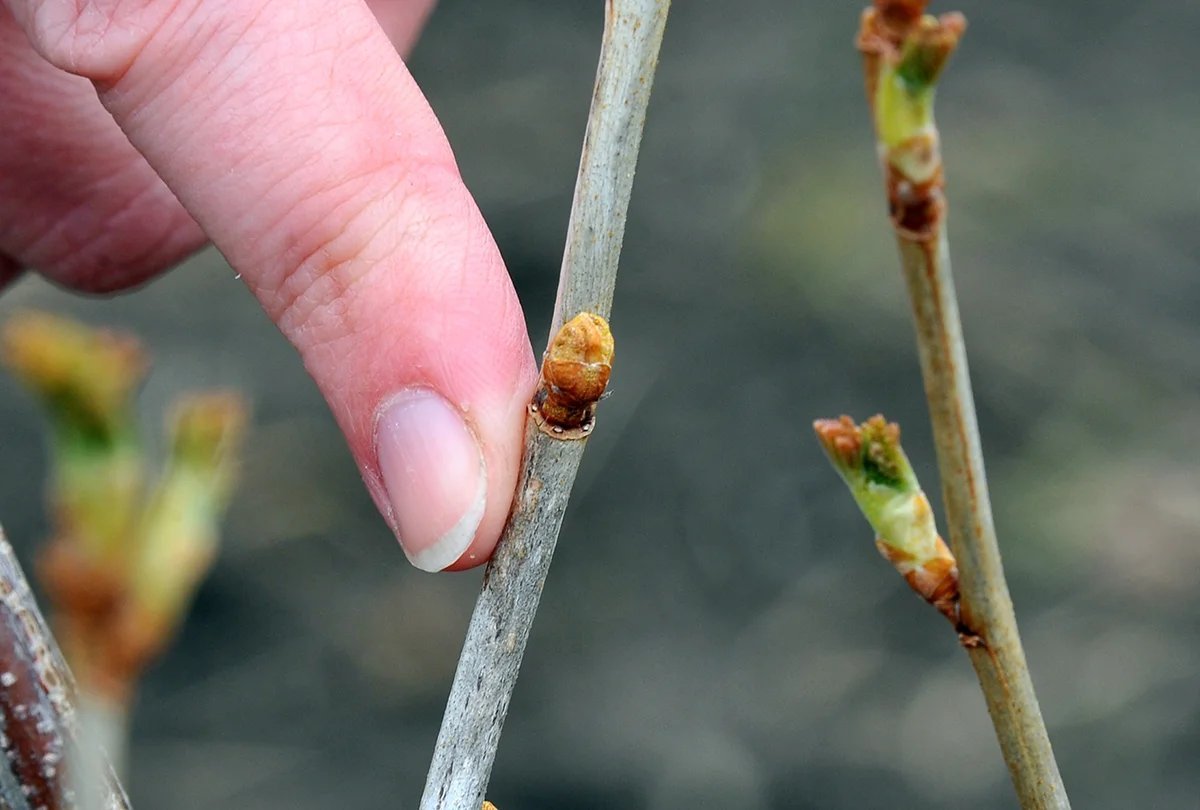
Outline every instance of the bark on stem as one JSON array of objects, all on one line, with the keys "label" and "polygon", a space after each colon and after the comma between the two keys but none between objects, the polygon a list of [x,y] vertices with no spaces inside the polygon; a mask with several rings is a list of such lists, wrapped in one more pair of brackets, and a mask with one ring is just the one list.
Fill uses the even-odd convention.
[{"label": "bark on stem", "polygon": [[21,810],[43,807],[53,810],[128,810],[130,804],[100,750],[89,750],[80,743],[74,681],[45,622],[9,543],[0,531],[0,723],[4,724],[0,741],[4,755],[0,763],[0,806]]},{"label": "bark on stem", "polygon": [[992,517],[975,410],[943,225],[934,246],[902,237],[898,240],[915,320],[923,376],[932,423],[951,548],[959,566],[961,619],[963,626],[984,642],[967,650],[979,680],[997,736],[1023,809],[1068,810],[1070,805],[1042,717],[1026,661],[1004,573]]},{"label": "bark on stem", "polygon": [[[538,429],[533,411],[526,425],[526,446],[513,511],[485,576],[459,661],[420,806],[421,810],[478,810],[483,802],[499,738],[575,476],[590,432],[590,422],[571,440]],[[634,174],[646,111],[670,0],[607,0],[600,58],[572,207],[550,339],[552,343],[565,322],[584,312],[608,318]]]},{"label": "bark on stem", "polygon": [[859,37],[892,217],[913,312],[922,371],[934,435],[951,548],[959,566],[961,620],[965,630],[983,642],[967,650],[977,675],[1022,808],[1066,808],[1070,806],[1033,688],[1006,583],[992,517],[973,397],[951,270],[946,232],[943,169],[933,111],[933,97],[937,79],[966,25],[961,15],[950,14],[937,18],[923,14],[926,0],[876,0],[875,8],[865,11]]}]

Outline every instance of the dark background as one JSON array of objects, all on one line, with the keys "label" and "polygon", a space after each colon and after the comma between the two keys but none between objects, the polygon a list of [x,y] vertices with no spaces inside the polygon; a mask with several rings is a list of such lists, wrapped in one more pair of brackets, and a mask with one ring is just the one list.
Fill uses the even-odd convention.
[{"label": "dark background", "polygon": [[[872,548],[870,532],[810,436],[813,417],[884,412],[904,425],[906,446],[932,497],[938,488],[906,301],[886,219],[853,40],[858,3],[678,0],[668,27],[631,208],[613,321],[619,344],[613,390],[583,466],[497,760],[490,796],[504,810],[1016,807],[972,671],[943,622],[911,594]],[[1200,4],[1175,0],[1038,2],[961,2],[972,26],[943,83],[939,106],[949,177],[952,248],[999,533],[1032,671],[1066,783],[1077,808],[1200,808],[1200,324],[1200,158]],[[415,808],[479,575],[428,576],[411,569],[372,506],[327,410],[300,363],[216,253],[209,251],[134,296],[86,301],[30,278],[4,295],[0,315],[34,305],[136,330],[157,358],[143,401],[151,433],[166,402],[183,388],[236,384],[254,400],[255,423],[221,558],[177,644],[146,679],[134,722],[132,796],[138,808]],[[601,31],[601,2],[442,2],[410,64],[441,118],[516,280],[539,349],[544,343]],[[46,530],[40,502],[45,460],[39,416],[8,379],[0,386],[0,515],[25,560]]]}]

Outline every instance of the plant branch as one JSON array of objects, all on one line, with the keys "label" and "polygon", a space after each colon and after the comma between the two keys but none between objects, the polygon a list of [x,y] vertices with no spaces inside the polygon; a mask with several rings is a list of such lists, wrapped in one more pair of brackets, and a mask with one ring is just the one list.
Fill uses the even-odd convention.
[{"label": "plant branch", "polygon": [[0,742],[4,756],[0,766],[0,806],[21,810],[45,807],[60,810],[128,810],[128,800],[104,758],[104,752],[81,745],[74,681],[44,620],[9,543],[0,530],[0,720],[4,724]]},{"label": "plant branch", "polygon": [[575,191],[543,379],[527,420],[525,449],[514,507],[497,549],[488,566],[459,661],[420,806],[421,810],[476,810],[481,807],[506,713],[580,460],[591,430],[594,406],[606,381],[613,346],[607,325],[640,140],[670,0],[607,0],[600,58]]},{"label": "plant branch", "polygon": [[925,0],[876,0],[874,8],[865,12],[858,43],[865,57],[866,77],[902,264],[913,310],[923,377],[931,416],[951,548],[959,568],[962,625],[982,643],[968,649],[1022,808],[1069,808],[1069,803],[1033,688],[1005,578],[992,517],[972,391],[950,265],[945,219],[942,164],[932,106],[936,80],[966,25],[961,15],[924,16]]}]

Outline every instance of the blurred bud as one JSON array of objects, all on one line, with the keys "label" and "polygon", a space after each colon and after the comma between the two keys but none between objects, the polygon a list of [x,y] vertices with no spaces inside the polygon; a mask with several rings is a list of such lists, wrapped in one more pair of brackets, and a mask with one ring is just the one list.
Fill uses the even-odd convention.
[{"label": "blurred bud", "polygon": [[42,403],[52,425],[52,483],[50,487],[54,535],[39,556],[39,572],[55,605],[58,635],[83,690],[118,705],[127,701],[142,667],[167,644],[216,554],[219,522],[233,489],[236,453],[246,424],[246,404],[236,394],[220,393],[185,396],[173,408],[168,429],[169,456],[161,479],[147,499],[144,489],[144,459],[137,432],[136,393],[148,365],[138,340],[47,314],[25,313],[12,318],[0,332],[2,359]]},{"label": "blurred bud", "polygon": [[52,446],[50,498],[58,540],[76,545],[83,562],[102,567],[118,563],[134,520],[143,479],[143,468],[135,427],[135,396],[147,367],[145,355],[137,339],[47,314],[27,311],[10,318],[0,334],[0,353],[14,375],[40,399],[52,426]]},{"label": "blurred bud", "polygon": [[116,637],[127,667],[136,668],[169,640],[215,558],[219,539],[219,525],[235,480],[237,453],[245,426],[247,408],[242,398],[229,392],[188,396],[176,403],[169,428],[171,451],[167,466],[146,507],[136,538],[136,546],[129,573],[129,590],[117,624]]},{"label": "blurred bud", "polygon": [[131,420],[135,395],[147,368],[145,355],[138,341],[130,336],[94,329],[67,319],[40,312],[24,312],[11,317],[0,334],[0,348],[5,363],[19,380],[39,397],[55,421],[55,428],[68,428],[85,436],[101,439],[126,428]]}]

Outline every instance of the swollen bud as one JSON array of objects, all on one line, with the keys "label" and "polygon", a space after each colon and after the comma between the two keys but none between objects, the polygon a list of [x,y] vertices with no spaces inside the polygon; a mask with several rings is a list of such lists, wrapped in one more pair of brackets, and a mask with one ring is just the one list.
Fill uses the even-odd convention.
[{"label": "swollen bud", "polygon": [[958,571],[955,559],[947,545],[937,532],[931,507],[900,444],[900,427],[878,415],[859,425],[844,414],[840,419],[816,420],[814,429],[832,464],[846,483],[860,509],[877,534],[876,547],[916,592],[958,627],[959,623]]}]

